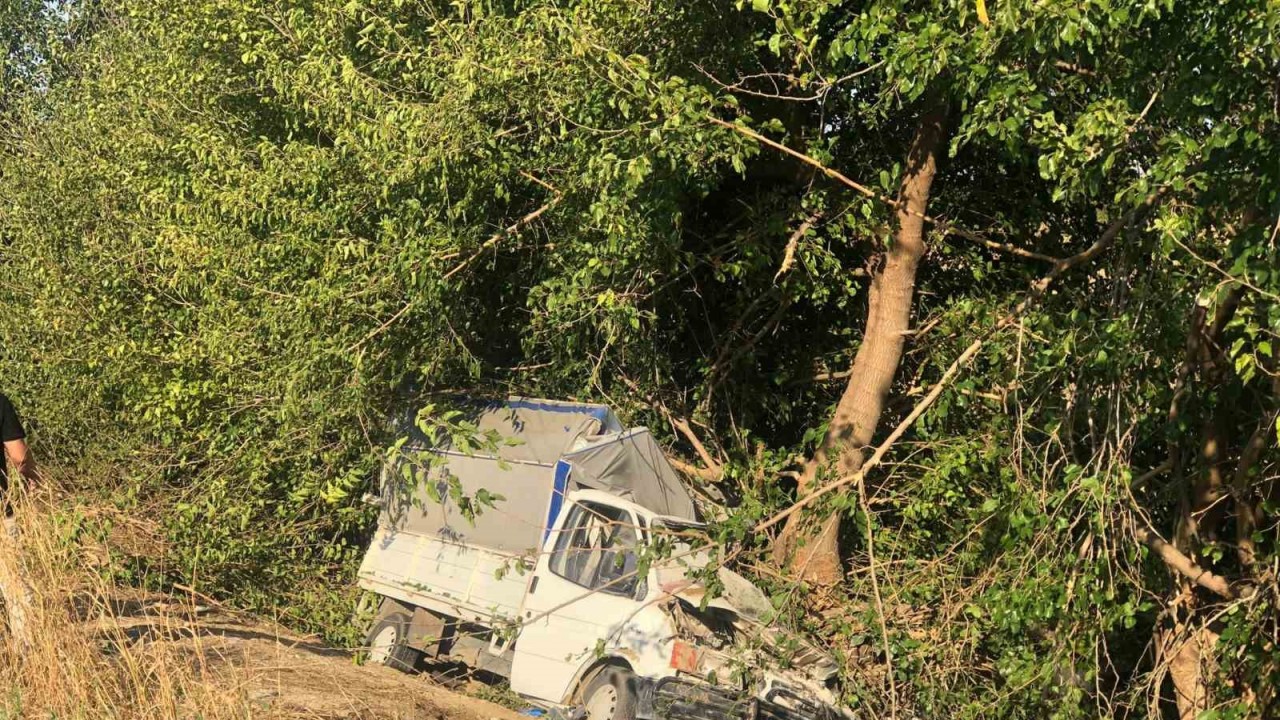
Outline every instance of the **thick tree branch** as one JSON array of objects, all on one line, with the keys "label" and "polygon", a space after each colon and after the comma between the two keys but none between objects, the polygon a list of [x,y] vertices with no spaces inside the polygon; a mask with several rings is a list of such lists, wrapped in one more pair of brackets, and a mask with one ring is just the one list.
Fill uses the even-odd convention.
[{"label": "thick tree branch", "polygon": [[715,470],[708,468],[703,468],[676,458],[668,456],[668,460],[673,467],[678,471],[687,475],[693,477],[709,482],[714,482],[718,480],[720,476],[719,470]]},{"label": "thick tree branch", "polygon": [[[720,473],[721,464],[714,460],[700,439],[686,420],[676,417],[670,413],[666,413],[670,422],[686,439],[693,447],[698,456],[707,467],[708,471],[717,477]],[[661,408],[664,412],[666,408]]]},{"label": "thick tree branch", "polygon": [[[702,441],[687,420],[677,416],[667,407],[663,401],[648,394],[644,394],[646,402],[659,411],[672,427],[693,447],[695,452],[706,466],[705,470],[676,459],[669,458],[678,469],[689,475],[713,481],[718,480],[722,472],[722,464],[713,458]],[[628,377],[622,377],[623,382],[634,392],[638,394],[643,393],[638,385]]]},{"label": "thick tree branch", "polygon": [[1226,579],[1198,566],[1188,557],[1172,545],[1164,540],[1152,528],[1140,526],[1134,529],[1137,539],[1153,551],[1168,567],[1202,587],[1226,599],[1234,599],[1240,596]]}]

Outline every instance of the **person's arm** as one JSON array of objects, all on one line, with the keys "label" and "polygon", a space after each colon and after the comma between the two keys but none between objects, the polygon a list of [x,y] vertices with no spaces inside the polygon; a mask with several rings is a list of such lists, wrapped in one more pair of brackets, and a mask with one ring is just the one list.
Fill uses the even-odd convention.
[{"label": "person's arm", "polygon": [[30,455],[26,441],[26,433],[20,418],[7,396],[0,395],[0,439],[3,443],[4,453],[8,460],[22,475],[26,479],[33,482],[36,478],[35,467]]},{"label": "person's arm", "polygon": [[4,451],[9,461],[22,475],[26,480],[34,482],[36,478],[35,464],[30,456],[25,439],[20,439],[4,441]]}]

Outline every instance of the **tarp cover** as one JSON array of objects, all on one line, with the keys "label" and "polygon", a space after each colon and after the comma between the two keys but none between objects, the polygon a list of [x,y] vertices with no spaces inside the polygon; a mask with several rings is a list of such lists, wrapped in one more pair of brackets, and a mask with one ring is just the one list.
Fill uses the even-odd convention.
[{"label": "tarp cover", "polygon": [[640,427],[591,439],[586,446],[565,455],[563,459],[572,466],[571,481],[575,486],[606,490],[658,513],[692,520],[696,519],[695,506],[687,490],[667,460],[661,448],[647,429]]},{"label": "tarp cover", "polygon": [[[693,501],[647,428],[623,431],[615,415],[605,406],[513,398],[504,403],[477,404],[473,420],[482,431],[493,430],[516,444],[500,444],[496,456],[469,456],[443,448],[426,449],[426,438],[419,433],[407,447],[405,456],[387,469],[383,489],[383,526],[457,543],[478,545],[515,554],[541,545],[550,517],[562,504],[557,493],[580,488],[602,489],[662,514],[695,520]],[[480,489],[504,497],[493,507],[482,509],[472,524],[449,496],[449,487],[455,480],[464,495],[473,498]],[[412,462],[414,448],[435,454],[441,462],[433,463],[427,483],[443,501],[433,501],[425,485],[412,486],[400,463]],[[568,484],[558,469],[568,465]]]}]

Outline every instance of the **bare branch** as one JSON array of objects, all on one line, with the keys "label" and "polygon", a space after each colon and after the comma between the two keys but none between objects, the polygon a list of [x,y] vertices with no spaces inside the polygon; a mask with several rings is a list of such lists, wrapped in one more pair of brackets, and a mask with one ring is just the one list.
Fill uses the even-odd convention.
[{"label": "bare branch", "polygon": [[[684,472],[692,476],[714,481],[719,479],[722,471],[722,464],[714,459],[687,420],[674,414],[661,400],[645,393],[645,400],[662,414],[675,430],[686,439],[706,466],[705,470],[679,460],[672,460]],[[642,392],[638,385],[629,378],[622,376],[622,380],[632,391],[638,394]]]},{"label": "bare branch", "polygon": [[708,468],[703,468],[676,458],[668,456],[668,460],[673,467],[678,471],[691,477],[694,477],[709,482],[714,482],[718,480],[720,476],[719,471]]},{"label": "bare branch", "polygon": [[1054,64],[1055,68],[1065,72],[1072,73],[1087,77],[1096,77],[1096,72],[1089,68],[1063,61],[1056,61]]},{"label": "bare branch", "polygon": [[1134,492],[1143,488],[1152,480],[1174,468],[1174,461],[1167,459],[1156,467],[1144,473],[1130,482],[1130,491]]},{"label": "bare branch", "polygon": [[767,73],[743,77],[734,85],[727,84],[719,79],[699,65],[694,65],[702,74],[714,83],[726,91],[770,99],[794,102],[813,102],[821,99],[829,89],[827,86],[808,96],[797,96],[789,95],[779,92],[765,92],[748,89],[742,85],[749,79],[763,77],[773,80],[776,75],[795,82],[800,79],[790,75],[771,73]]},{"label": "bare branch", "polygon": [[1056,263],[1059,259],[1053,256],[1029,250],[1007,243],[1002,243],[950,224],[942,223],[938,228],[945,233],[953,233],[994,251],[1006,253],[1025,258],[1051,263]]},{"label": "bare branch", "polygon": [[868,557],[868,569],[881,633],[882,647],[885,654],[885,668],[889,686],[891,709],[890,718],[896,718],[897,691],[896,687],[892,646],[889,637],[883,599],[879,584],[876,556],[874,549],[874,536],[873,525],[870,520],[872,513],[868,500],[864,483],[859,482],[857,487],[860,508],[866,519],[866,546]]},{"label": "bare branch", "polygon": [[1280,301],[1280,297],[1257,286],[1244,277],[1238,277],[1223,268],[1218,264],[1198,254],[1173,234],[1173,241],[1193,258],[1216,272],[1225,279],[1239,284],[1272,300]]},{"label": "bare branch", "polygon": [[735,123],[732,123],[713,117],[707,119],[712,123],[739,133],[751,138],[763,144],[793,157],[815,168],[827,176],[840,182],[866,197],[883,201],[896,209],[900,203],[896,200],[883,196],[869,187],[853,180],[835,170],[828,167],[816,159],[770,139],[749,128]]},{"label": "bare branch", "polygon": [[714,460],[704,445],[686,420],[673,415],[663,406],[659,406],[672,424],[686,439],[693,447],[699,457],[711,472],[718,476],[720,472],[720,463]]}]

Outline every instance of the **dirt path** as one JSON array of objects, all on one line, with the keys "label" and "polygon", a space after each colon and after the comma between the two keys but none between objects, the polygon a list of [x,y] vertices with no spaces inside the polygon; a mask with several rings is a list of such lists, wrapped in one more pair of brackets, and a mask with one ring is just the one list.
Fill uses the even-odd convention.
[{"label": "dirt path", "polygon": [[153,596],[120,601],[112,612],[89,620],[101,635],[161,649],[172,649],[188,659],[207,681],[234,688],[259,707],[287,717],[366,720],[529,720],[508,708],[451,691],[434,683],[426,676],[408,675],[380,666],[357,666],[348,651],[325,647],[312,638],[301,637],[267,623],[217,609]]}]

